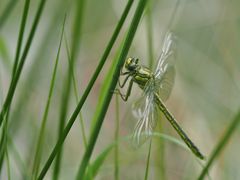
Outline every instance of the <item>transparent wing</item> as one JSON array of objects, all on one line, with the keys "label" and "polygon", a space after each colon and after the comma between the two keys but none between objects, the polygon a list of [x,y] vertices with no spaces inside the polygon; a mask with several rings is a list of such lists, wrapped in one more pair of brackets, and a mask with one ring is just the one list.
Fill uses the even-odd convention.
[{"label": "transparent wing", "polygon": [[155,79],[155,92],[157,92],[162,101],[166,101],[169,97],[171,93],[174,83],[175,75],[175,68],[173,66],[169,66],[167,69],[167,71],[163,73],[162,77],[159,79]]},{"label": "transparent wing", "polygon": [[154,91],[152,91],[152,87],[154,87],[148,85],[142,96],[133,106],[133,112],[135,116],[138,120],[136,125],[134,129],[133,138],[133,146],[138,147],[144,143],[152,134],[154,129],[155,129],[157,121],[159,117],[159,110],[157,106],[154,101]]},{"label": "transparent wing", "polygon": [[175,76],[175,68],[174,66],[176,54],[176,48],[175,39],[174,35],[170,32],[168,32],[165,37],[161,54],[159,58],[157,66],[155,70],[154,77],[155,75],[155,92],[157,92],[162,100],[165,101],[167,100],[172,90],[174,82]]},{"label": "transparent wing", "polygon": [[157,64],[155,71],[155,76],[156,78],[160,78],[164,72],[166,72],[168,67],[170,66],[174,66],[175,60],[176,45],[175,41],[175,37],[172,32],[167,32],[167,33],[164,40],[162,50],[159,58]]}]

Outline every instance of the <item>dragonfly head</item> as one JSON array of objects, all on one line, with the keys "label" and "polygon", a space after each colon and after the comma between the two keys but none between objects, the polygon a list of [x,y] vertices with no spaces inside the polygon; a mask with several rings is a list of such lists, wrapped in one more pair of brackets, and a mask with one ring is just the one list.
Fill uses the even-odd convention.
[{"label": "dragonfly head", "polygon": [[130,57],[126,59],[125,64],[125,68],[130,71],[132,71],[136,69],[139,65],[138,64],[139,59],[137,58]]}]

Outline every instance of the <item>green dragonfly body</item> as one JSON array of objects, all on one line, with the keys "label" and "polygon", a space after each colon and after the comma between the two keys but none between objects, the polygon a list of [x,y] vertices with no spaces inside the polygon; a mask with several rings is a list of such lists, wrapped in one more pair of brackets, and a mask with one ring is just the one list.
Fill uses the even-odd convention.
[{"label": "green dragonfly body", "polygon": [[124,66],[126,71],[121,73],[122,76],[126,76],[122,84],[119,81],[119,85],[121,88],[125,86],[127,81],[130,79],[127,91],[124,96],[118,89],[118,91],[124,101],[127,101],[131,93],[133,83],[138,84],[140,88],[144,91],[144,95],[139,100],[135,108],[138,115],[137,116],[139,119],[136,125],[133,136],[139,146],[141,143],[141,137],[143,133],[146,133],[146,139],[151,136],[152,132],[156,126],[156,122],[160,115],[158,112],[159,110],[163,113],[166,118],[177,132],[181,138],[196,156],[201,159],[204,159],[204,157],[197,147],[194,144],[182,129],[176,120],[166,107],[163,102],[167,99],[170,94],[173,84],[175,73],[174,69],[169,60],[172,55],[172,47],[171,34],[169,34],[165,40],[163,49],[155,72],[152,72],[149,68],[139,65],[139,60],[136,58],[130,58],[126,59]]}]

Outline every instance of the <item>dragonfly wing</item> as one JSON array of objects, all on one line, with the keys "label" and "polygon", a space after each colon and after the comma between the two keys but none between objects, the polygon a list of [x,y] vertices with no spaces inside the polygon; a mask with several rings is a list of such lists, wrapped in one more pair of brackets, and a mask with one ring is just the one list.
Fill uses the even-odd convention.
[{"label": "dragonfly wing", "polygon": [[159,117],[159,111],[157,106],[154,101],[154,93],[152,92],[148,92],[146,93],[144,92],[143,96],[135,103],[133,109],[134,114],[138,119],[137,123],[134,129],[133,138],[133,145],[136,147],[138,147],[144,143],[152,134],[154,129],[155,129],[158,117]]},{"label": "dragonfly wing", "polygon": [[174,65],[176,56],[176,52],[175,47],[176,49],[175,39],[174,35],[170,32],[168,32],[165,37],[161,54],[159,58],[157,67],[156,68],[154,76],[155,76],[155,92],[157,92],[162,100],[165,101],[167,100],[170,94],[173,87],[175,76],[175,69]]},{"label": "dragonfly wing", "polygon": [[170,95],[171,92],[174,84],[175,74],[175,68],[173,66],[169,66],[167,69],[167,71],[163,73],[162,77],[160,79],[156,79],[155,82],[156,86],[155,84],[155,92],[157,92],[162,101],[166,101]]},{"label": "dragonfly wing", "polygon": [[167,32],[167,33],[164,39],[162,50],[157,63],[158,63],[155,70],[155,75],[156,77],[161,76],[162,73],[167,71],[167,69],[169,66],[173,66],[175,63],[176,49],[176,45],[175,41],[176,37],[171,32]]}]

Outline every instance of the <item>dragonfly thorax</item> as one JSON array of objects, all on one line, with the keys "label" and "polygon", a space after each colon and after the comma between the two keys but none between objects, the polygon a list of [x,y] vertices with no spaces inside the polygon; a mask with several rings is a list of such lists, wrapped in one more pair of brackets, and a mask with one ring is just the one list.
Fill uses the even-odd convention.
[{"label": "dragonfly thorax", "polygon": [[154,76],[152,72],[149,68],[142,66],[138,64],[139,59],[130,57],[125,62],[125,66],[126,70],[130,72],[130,76],[131,75],[134,82],[136,83],[143,89],[146,84],[150,79],[154,78]]},{"label": "dragonfly thorax", "polygon": [[139,65],[135,72],[132,76],[134,82],[138,84],[141,89],[145,89],[144,88],[148,81],[153,79],[154,77],[153,73],[152,72],[149,68],[142,66]]}]

